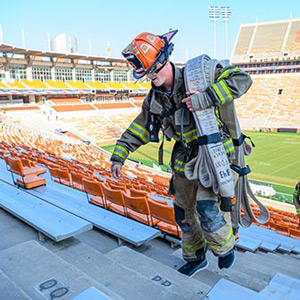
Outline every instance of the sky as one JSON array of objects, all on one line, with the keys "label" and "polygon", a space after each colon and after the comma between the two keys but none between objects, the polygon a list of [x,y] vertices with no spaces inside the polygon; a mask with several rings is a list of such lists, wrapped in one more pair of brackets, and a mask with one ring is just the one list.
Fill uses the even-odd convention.
[{"label": "sky", "polygon": [[[184,62],[188,59],[204,53],[214,57],[214,29],[213,24],[208,17],[208,6],[230,6],[232,10],[232,16],[228,24],[228,52],[230,57],[241,24],[282,20],[287,20],[292,14],[292,18],[300,18],[300,0],[172,0],[125,0],[86,0],[82,1],[56,0],[45,1],[37,0],[11,0],[1,1],[0,12],[0,23],[3,33],[3,43],[22,47],[22,28],[24,32],[26,49],[48,50],[47,32],[51,39],[60,33],[73,34],[77,39],[78,53],[89,55],[89,39],[91,43],[91,54],[96,55],[116,57],[120,58],[122,49],[137,35],[142,32],[151,32],[159,35],[168,32],[170,28],[179,30],[173,41],[175,45],[173,56],[173,62]],[[225,23],[218,21],[216,25],[216,59],[225,59]],[[111,53],[106,52],[109,43],[111,47]]]}]

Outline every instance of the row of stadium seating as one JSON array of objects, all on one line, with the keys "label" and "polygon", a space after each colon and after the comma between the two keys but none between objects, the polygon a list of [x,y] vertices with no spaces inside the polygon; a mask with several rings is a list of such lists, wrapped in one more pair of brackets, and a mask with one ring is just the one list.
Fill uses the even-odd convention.
[{"label": "row of stadium seating", "polygon": [[52,107],[55,111],[59,112],[63,112],[80,111],[84,111],[95,110],[95,109],[92,105],[88,104],[77,104],[73,105],[53,105]]},{"label": "row of stadium seating", "polygon": [[[56,99],[51,98],[50,101],[56,105],[50,106],[57,112],[63,112],[86,111],[96,110],[111,109],[134,108],[140,107],[142,104],[142,102],[122,102],[100,103],[94,103],[88,104],[82,103],[79,99],[75,98],[60,98]],[[4,107],[0,109],[5,112],[12,111],[29,111],[40,110],[40,106],[33,105],[31,106],[18,106]]]},{"label": "row of stadium seating", "polygon": [[66,98],[51,98],[47,99],[50,101],[54,104],[79,104],[83,103],[77,98],[75,98],[69,97],[70,98],[65,97]]},{"label": "row of stadium seating", "polygon": [[132,113],[112,114],[100,117],[98,116],[74,117],[68,118],[64,117],[59,119],[66,123],[72,125],[75,130],[96,141],[109,140],[120,138],[119,137],[130,124],[138,112],[134,112]]},{"label": "row of stadium seating", "polygon": [[[12,153],[22,152],[22,155],[27,155],[28,159],[36,161],[36,157],[43,159],[38,161],[39,163],[47,165],[47,162],[53,162],[53,158],[45,160],[45,153],[47,153],[46,157],[51,156],[55,157],[56,163],[68,168],[68,164],[73,165],[70,161],[61,158],[61,157],[72,156],[72,161],[85,164],[85,168],[95,171],[94,167],[103,177],[110,176],[110,172],[105,169],[109,167],[110,163],[106,161],[102,155],[95,151],[93,147],[83,144],[73,143],[75,144],[66,143],[61,140],[42,136],[40,134],[34,133],[28,130],[23,130],[12,125],[1,126],[0,137],[4,144],[4,145],[8,145],[4,142],[8,142],[14,146],[7,149]],[[155,184],[147,181],[148,177],[152,178],[153,174],[152,173],[138,170],[130,169],[126,166],[124,166],[124,173],[128,172],[136,178],[130,181],[136,184],[135,188],[139,189],[138,185],[146,190],[151,191],[160,190],[161,194],[168,197],[167,192],[166,179],[163,177],[159,178],[154,182],[159,183],[159,182],[164,183],[163,187],[159,187]],[[119,182],[129,180],[126,176]],[[39,151],[43,151],[44,154],[40,156]],[[23,147],[26,151],[26,153],[21,151]],[[76,169],[76,164],[72,166]]]},{"label": "row of stadium seating", "polygon": [[[254,223],[256,224],[256,225],[264,227],[269,229],[274,230],[279,233],[285,235],[290,236],[294,238],[300,239],[299,222],[299,220],[296,214],[287,212],[277,209],[268,206],[267,208],[269,209],[270,213],[270,217],[269,221],[265,224]],[[256,217],[260,216],[259,215],[259,211],[257,206],[252,204],[252,206],[254,209],[253,211]]]},{"label": "row of stadium seating", "polygon": [[3,89],[63,89],[73,89],[71,88],[80,89],[88,89],[117,90],[140,89],[150,89],[151,87],[150,82],[144,82],[139,84],[131,82],[122,82],[124,83],[116,82],[104,82],[106,83],[98,82],[93,82],[89,81],[85,83],[81,81],[67,81],[65,82],[58,80],[57,81],[47,80],[43,82],[39,80],[33,80],[31,81],[23,79],[22,81],[14,80],[14,82],[7,82],[9,83],[0,82],[0,88]]},{"label": "row of stadium seating", "polygon": [[254,59],[267,58],[277,58],[281,57],[282,53],[287,53],[290,57],[299,56],[299,47],[300,35],[299,31],[300,25],[300,21],[291,19],[278,22],[258,23],[249,25],[247,24],[241,26],[239,34],[235,48],[233,52],[232,59],[235,61],[248,61],[248,54],[254,55]]},{"label": "row of stadium seating", "polygon": [[96,109],[100,110],[105,109],[115,109],[130,108],[134,108],[138,107],[138,106],[130,102],[120,102],[104,103],[84,104],[83,104],[79,102],[80,104],[59,105],[53,105],[52,107],[55,111],[60,112],[84,111],[96,110]]},{"label": "row of stadium seating", "polygon": [[[85,147],[78,145],[65,145],[60,141],[50,141],[41,137],[37,139],[34,135],[31,137],[29,132],[22,132],[22,130],[9,126],[10,132],[2,135],[11,142],[2,142],[0,145],[0,156],[8,161],[10,156],[20,161],[26,166],[35,167],[35,163],[47,167],[55,181],[73,188],[85,191],[93,196],[95,196],[90,186],[98,186],[99,193],[96,198],[92,197],[90,202],[126,216],[145,223],[150,226],[155,225],[158,229],[180,238],[180,230],[175,221],[174,212],[168,201],[161,201],[150,198],[150,194],[155,195],[167,196],[167,187],[149,182],[146,174],[140,174],[139,171],[133,172],[140,175],[132,180],[124,174],[121,181],[117,182],[110,178],[110,173],[107,169],[107,162],[104,161],[102,156],[97,153],[91,154],[91,149],[83,155],[82,151]],[[80,160],[67,160],[49,153],[57,153],[61,155],[66,152],[77,155]],[[42,152],[36,149],[26,146],[27,142],[34,137],[36,147],[49,150]],[[95,156],[98,156],[96,161],[105,163],[105,167],[99,165],[92,165],[82,161],[95,161]],[[19,142],[23,140],[22,146],[17,145],[12,139]],[[129,169],[125,165],[124,172]],[[160,180],[163,182],[167,179],[161,178]],[[133,202],[140,205],[135,206]],[[59,150],[56,148],[64,148]]]},{"label": "row of stadium seating", "polygon": [[[102,201],[98,198],[91,200],[94,204],[106,206],[106,196],[104,191],[112,193],[111,190],[118,190],[119,197],[125,201],[124,196],[135,197],[132,192],[134,190],[149,201],[155,194],[165,198],[165,200],[174,198],[167,195],[168,178],[162,177],[138,168],[132,169],[125,165],[122,171],[123,175],[119,181],[112,180],[109,169],[110,163],[104,159],[103,155],[97,152],[90,146],[79,144],[67,144],[61,141],[44,137],[32,132],[15,127],[11,125],[3,126],[0,135],[2,141],[0,145],[0,156],[4,157],[8,155],[21,158],[24,162],[27,160],[46,167],[52,172],[53,168],[62,170],[59,176],[52,173],[59,183],[64,184],[76,189],[82,189],[84,185],[83,179],[96,182],[101,183],[103,196]],[[296,238],[300,238],[300,233],[297,227],[298,218],[295,214],[286,212],[269,207],[271,217],[269,222],[263,226],[277,231],[282,234],[289,235]],[[170,223],[159,229],[170,234],[177,236],[180,234],[172,224],[174,216],[170,217]],[[129,216],[126,206],[123,214]],[[61,158],[67,155],[73,158],[68,159]],[[132,179],[128,174],[136,176]],[[167,206],[165,202],[159,204]],[[151,183],[148,178],[153,178]],[[94,197],[93,193],[89,193]],[[258,214],[258,210],[254,213]]]},{"label": "row of stadium seating", "polygon": [[34,105],[35,106],[23,106],[17,107],[19,106],[4,107],[0,109],[4,111],[6,111],[4,112],[11,111],[26,111],[37,110],[41,109],[39,107]]}]

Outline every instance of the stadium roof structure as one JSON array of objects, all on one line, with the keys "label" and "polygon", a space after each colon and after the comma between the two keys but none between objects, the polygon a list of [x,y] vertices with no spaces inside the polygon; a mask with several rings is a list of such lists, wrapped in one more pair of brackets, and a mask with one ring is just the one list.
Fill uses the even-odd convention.
[{"label": "stadium roof structure", "polygon": [[26,49],[21,47],[14,46],[6,44],[0,44],[0,52],[5,53],[15,54],[22,55],[27,56],[25,55],[34,56],[44,57],[59,58],[67,59],[80,60],[94,61],[109,62],[119,62],[126,63],[126,60],[118,58],[105,57],[88,55],[69,53],[61,53],[50,51],[46,51],[30,49]]},{"label": "stadium roof structure", "polygon": [[284,20],[268,22],[245,24],[240,27],[232,54],[231,59],[231,63],[243,63],[261,61],[270,61],[293,60],[300,58],[300,19],[291,19],[287,20]]}]

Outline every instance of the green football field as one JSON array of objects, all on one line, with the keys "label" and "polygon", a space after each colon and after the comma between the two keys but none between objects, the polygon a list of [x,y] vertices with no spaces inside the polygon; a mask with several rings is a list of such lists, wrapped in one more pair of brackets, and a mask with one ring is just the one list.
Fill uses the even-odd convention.
[{"label": "green football field", "polygon": [[[246,161],[249,165],[251,169],[251,173],[248,178],[260,181],[293,187],[300,178],[300,135],[292,133],[273,133],[251,132],[245,132],[245,134],[251,137],[255,145],[251,156],[246,157]],[[134,153],[130,153],[130,158],[134,160],[143,162],[144,164],[152,167],[154,163],[158,165],[158,149],[161,143],[149,143],[149,144],[141,147]],[[164,142],[164,164],[163,169],[168,168],[172,149],[173,142]],[[112,151],[114,147],[113,145],[104,147],[107,150]]]}]

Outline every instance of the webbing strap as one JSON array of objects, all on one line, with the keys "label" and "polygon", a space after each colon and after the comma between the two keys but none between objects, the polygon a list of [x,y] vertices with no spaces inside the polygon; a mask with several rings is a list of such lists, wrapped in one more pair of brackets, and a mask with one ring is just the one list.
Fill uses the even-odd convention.
[{"label": "webbing strap", "polygon": [[245,167],[241,168],[240,166],[233,164],[231,164],[230,167],[232,170],[239,174],[239,177],[248,175],[251,171],[249,166],[248,165]]},{"label": "webbing strap", "polygon": [[205,135],[198,137],[198,141],[199,145],[205,145],[215,143],[221,142],[222,141],[220,133],[221,132],[217,132],[209,135]]},{"label": "webbing strap", "polygon": [[169,116],[174,114],[177,109],[175,106],[172,106],[170,109],[162,113],[157,117],[160,122],[166,117],[170,117]]},{"label": "webbing strap", "polygon": [[159,165],[163,165],[163,150],[164,140],[164,136],[163,134],[162,142],[159,148],[158,156],[159,160]]},{"label": "webbing strap", "polygon": [[232,139],[233,141],[234,146],[238,146],[242,145],[245,139],[248,138],[250,141],[252,146],[255,147],[255,145],[252,140],[250,136],[247,136],[243,134],[242,133],[238,139]]},{"label": "webbing strap", "polygon": [[234,146],[238,146],[242,145],[242,144],[244,141],[246,137],[247,136],[243,134],[242,133],[238,139],[232,139],[233,141]]},{"label": "webbing strap", "polygon": [[181,141],[182,145],[186,152],[188,151],[186,150],[190,147],[186,144],[188,143],[184,140],[184,131],[183,133],[184,128],[183,127],[184,119],[185,107],[186,109],[185,105],[183,105],[181,115],[180,127],[181,135]]}]

